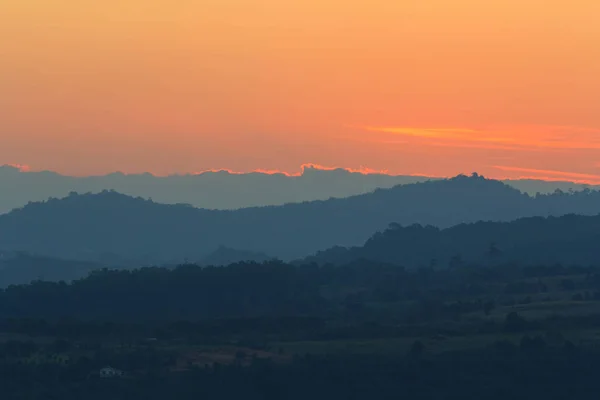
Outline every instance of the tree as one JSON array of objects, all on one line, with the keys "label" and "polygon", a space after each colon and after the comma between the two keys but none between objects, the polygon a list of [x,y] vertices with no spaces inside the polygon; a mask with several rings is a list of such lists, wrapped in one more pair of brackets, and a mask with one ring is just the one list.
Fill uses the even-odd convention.
[{"label": "tree", "polygon": [[408,354],[410,358],[421,358],[425,351],[425,347],[423,343],[421,341],[417,340],[411,345],[411,347]]},{"label": "tree", "polygon": [[575,290],[576,286],[573,280],[569,279],[564,279],[562,280],[561,281],[561,286],[563,290],[570,291]]},{"label": "tree", "polygon": [[510,332],[521,332],[525,330],[527,324],[526,320],[521,317],[517,312],[511,312],[506,316],[505,321],[505,329]]},{"label": "tree", "polygon": [[577,293],[572,296],[572,300],[575,301],[580,302],[584,300],[584,298],[582,294],[581,293]]},{"label": "tree", "polygon": [[491,243],[488,252],[488,256],[493,259],[497,258],[502,255],[502,252],[497,246],[495,242]]},{"label": "tree", "polygon": [[462,266],[463,264],[462,256],[460,255],[455,255],[450,259],[449,266],[451,268],[457,268]]},{"label": "tree", "polygon": [[72,343],[67,340],[63,339],[56,339],[53,343],[52,347],[54,348],[52,349],[58,353],[64,353],[70,350],[71,348],[71,344]]},{"label": "tree", "polygon": [[484,314],[487,316],[489,316],[495,307],[493,300],[490,300],[485,303],[484,302],[483,308]]}]

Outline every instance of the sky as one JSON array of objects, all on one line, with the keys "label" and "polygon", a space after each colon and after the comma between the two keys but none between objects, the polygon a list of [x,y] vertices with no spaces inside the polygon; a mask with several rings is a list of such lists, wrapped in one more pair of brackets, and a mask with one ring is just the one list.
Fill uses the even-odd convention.
[{"label": "sky", "polygon": [[47,169],[73,175],[101,174],[116,171],[164,175],[224,168],[235,171],[272,170],[295,172],[304,164],[383,170],[396,174],[447,176],[476,171],[490,177],[535,177],[600,182],[600,2],[596,0],[285,0],[0,0],[0,163],[26,165],[35,170]]}]

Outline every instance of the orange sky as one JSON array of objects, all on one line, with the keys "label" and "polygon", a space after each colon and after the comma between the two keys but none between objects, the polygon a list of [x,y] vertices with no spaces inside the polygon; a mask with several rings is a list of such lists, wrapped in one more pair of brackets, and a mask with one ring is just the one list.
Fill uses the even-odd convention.
[{"label": "orange sky", "polygon": [[494,177],[530,176],[600,181],[600,0],[287,0],[1,0],[0,5],[0,163],[15,163],[77,175],[121,171],[163,174],[221,168],[243,171],[259,169],[296,171],[305,163],[443,176],[475,171]]}]

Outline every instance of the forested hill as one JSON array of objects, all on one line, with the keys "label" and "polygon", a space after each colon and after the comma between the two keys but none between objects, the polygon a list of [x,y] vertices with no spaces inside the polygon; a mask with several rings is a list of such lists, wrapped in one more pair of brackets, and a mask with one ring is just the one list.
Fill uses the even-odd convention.
[{"label": "forested hill", "polygon": [[384,229],[392,222],[408,225],[416,223],[444,228],[463,223],[482,221],[508,221],[527,216],[563,215],[570,213],[593,215],[600,213],[600,192],[587,190],[573,193],[558,193],[530,197],[502,183],[475,175],[471,177],[461,176],[452,179],[399,186],[349,198],[227,211],[199,209],[186,205],[165,205],[108,191],[97,194],[72,194],[66,198],[34,203],[0,216],[0,250],[23,250],[38,254],[73,259],[100,261],[115,264],[180,262],[186,259],[194,261],[200,260],[221,246],[266,254],[286,260],[299,258],[336,245],[347,246],[363,245],[373,233]]},{"label": "forested hill", "polygon": [[420,225],[402,226],[392,223],[387,230],[378,233],[368,240],[364,246],[349,248],[335,247],[304,259],[304,263],[308,262],[342,264],[355,260],[362,259],[397,264],[405,266],[430,266],[451,267],[474,263],[482,265],[515,263],[526,264],[553,264],[557,263],[590,265],[600,263],[600,216],[589,216],[568,215],[560,217],[539,217],[525,218],[510,222],[481,222],[470,224],[463,224],[445,229]]}]

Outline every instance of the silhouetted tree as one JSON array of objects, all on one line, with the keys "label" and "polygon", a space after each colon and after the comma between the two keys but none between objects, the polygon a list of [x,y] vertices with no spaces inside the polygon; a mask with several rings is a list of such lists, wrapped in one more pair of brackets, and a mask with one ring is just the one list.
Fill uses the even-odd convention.
[{"label": "silhouetted tree", "polygon": [[422,357],[425,352],[425,347],[423,343],[421,341],[417,340],[412,344],[408,354],[409,356],[410,357],[414,359],[418,359]]},{"label": "silhouetted tree", "polygon": [[484,314],[487,316],[489,316],[495,307],[495,303],[491,300],[490,300],[486,302],[485,302],[483,306]]},{"label": "silhouetted tree", "polygon": [[511,312],[506,316],[505,321],[505,329],[510,332],[521,332],[525,330],[527,324],[525,320],[516,312]]}]

